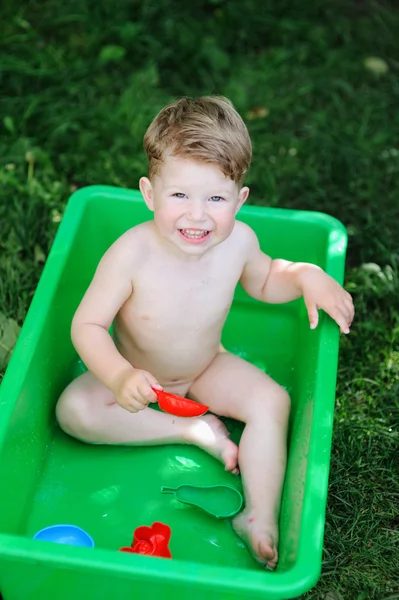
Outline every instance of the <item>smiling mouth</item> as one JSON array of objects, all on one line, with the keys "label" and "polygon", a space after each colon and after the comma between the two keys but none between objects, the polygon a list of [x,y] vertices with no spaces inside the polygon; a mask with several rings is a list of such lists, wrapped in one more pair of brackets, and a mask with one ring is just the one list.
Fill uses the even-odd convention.
[{"label": "smiling mouth", "polygon": [[206,237],[209,235],[210,231],[206,230],[194,229],[179,229],[180,233],[185,237],[189,239],[201,239]]}]

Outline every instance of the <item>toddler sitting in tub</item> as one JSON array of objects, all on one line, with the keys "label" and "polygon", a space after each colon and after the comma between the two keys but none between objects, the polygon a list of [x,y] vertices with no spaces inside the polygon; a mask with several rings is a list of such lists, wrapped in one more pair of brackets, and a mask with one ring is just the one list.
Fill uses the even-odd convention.
[{"label": "toddler sitting in tub", "polygon": [[[234,218],[248,197],[249,189],[242,183],[251,161],[251,143],[246,126],[230,102],[223,97],[203,97],[195,99],[183,98],[165,107],[154,119],[143,138],[149,165],[148,177],[140,178],[140,189],[145,203],[154,214],[154,219],[131,228],[114,243],[101,259],[93,279],[73,319],[72,340],[80,356],[89,369],[66,388],[57,404],[57,417],[61,427],[69,434],[88,443],[148,445],[175,443],[195,444],[221,461],[230,472],[241,472],[247,508],[233,520],[235,530],[245,541],[258,561],[272,570],[278,562],[278,516],[286,463],[286,435],[291,402],[285,390],[257,367],[226,351],[221,345],[221,334],[238,281],[252,298],[269,303],[286,303],[303,295],[312,329],[318,325],[318,308],[325,311],[337,322],[342,333],[348,333],[354,314],[351,296],[336,282],[316,265],[272,259],[261,251],[254,230]],[[207,405],[214,414],[188,419],[149,409],[148,405],[158,399],[152,387],[185,396]],[[233,418],[246,424],[238,447],[231,441],[225,428],[215,414]],[[114,321],[114,340],[107,332]]]}]

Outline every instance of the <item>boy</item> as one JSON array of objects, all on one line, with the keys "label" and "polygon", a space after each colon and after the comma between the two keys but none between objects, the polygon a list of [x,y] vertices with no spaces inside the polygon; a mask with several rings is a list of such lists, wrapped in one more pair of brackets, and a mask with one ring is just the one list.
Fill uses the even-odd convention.
[{"label": "boy", "polygon": [[[154,219],[132,228],[119,238],[105,254],[73,319],[72,341],[89,371],[71,383],[61,396],[57,406],[57,418],[62,428],[69,434],[90,443],[143,445],[148,444],[187,443],[196,444],[223,462],[227,471],[241,471],[247,507],[233,522],[235,530],[247,543],[257,560],[270,569],[275,568],[278,558],[278,518],[286,461],[286,436],[290,405],[286,391],[259,369],[225,350],[220,343],[222,329],[231,305],[236,285],[239,281],[249,295],[264,302],[283,303],[304,296],[312,329],[317,326],[319,308],[324,309],[338,324],[342,333],[348,333],[354,313],[351,297],[338,283],[314,265],[274,260],[262,253],[255,232],[234,218],[249,195],[249,189],[241,184],[251,160],[251,142],[245,125],[229,101],[220,97],[204,97],[192,100],[184,98],[166,107],[154,118],[143,140],[149,164],[149,176],[140,178],[140,187],[145,203],[154,214]],[[191,419],[180,418],[152,410],[147,406],[158,399],[152,387],[192,398],[209,406],[213,414]],[[245,424],[239,448],[229,439],[226,429],[214,414],[235,418]],[[107,332],[113,320],[115,325],[114,340]]]}]

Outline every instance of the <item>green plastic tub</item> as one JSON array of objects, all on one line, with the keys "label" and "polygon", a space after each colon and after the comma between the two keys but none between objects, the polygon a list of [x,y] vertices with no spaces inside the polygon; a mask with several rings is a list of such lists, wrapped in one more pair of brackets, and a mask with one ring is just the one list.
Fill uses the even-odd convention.
[{"label": "green plastic tub", "polygon": [[[241,491],[240,479],[224,471],[222,465],[198,448],[180,445],[136,448],[86,445],[65,435],[55,423],[54,408],[60,393],[81,368],[70,338],[70,321],[104,251],[127,229],[151,217],[138,192],[103,186],[93,186],[80,190],[71,197],[0,390],[0,470],[1,492],[0,531],[0,592],[6,600],[102,600],[154,598],[158,600],[237,599],[292,599],[314,586],[320,574],[332,430],[339,337],[338,327],[324,314],[317,330],[310,331],[303,299],[284,305],[266,305],[251,299],[239,287],[221,340],[227,348],[261,367],[289,390],[293,404],[289,436],[289,457],[281,511],[280,560],[276,572],[263,571],[253,560],[239,538],[234,534],[229,521],[218,520],[161,492],[161,487],[228,485]],[[346,242],[345,228],[336,220],[324,214],[247,206],[238,215],[258,233],[263,250],[273,257],[317,263],[341,283],[343,277]],[[170,524],[172,560],[118,552],[119,547],[130,545],[136,527],[159,521]],[[96,542],[93,549],[55,544],[31,539],[36,532],[46,526],[63,523],[74,524],[86,530]],[[235,440],[242,433],[239,423],[227,422]]]}]

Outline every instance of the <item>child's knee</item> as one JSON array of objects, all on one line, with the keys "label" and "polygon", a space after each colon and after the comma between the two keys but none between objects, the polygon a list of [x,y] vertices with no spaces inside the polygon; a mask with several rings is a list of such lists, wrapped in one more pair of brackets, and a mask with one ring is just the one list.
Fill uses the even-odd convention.
[{"label": "child's knee", "polygon": [[281,387],[281,390],[279,395],[278,404],[278,410],[285,424],[287,424],[289,419],[291,408],[291,399],[288,393],[285,389]]},{"label": "child's knee", "polygon": [[282,424],[286,425],[288,421],[290,413],[291,403],[290,397],[288,393],[283,387],[276,384],[272,390],[264,390],[260,391],[254,403],[254,409],[251,413],[251,418],[259,422],[268,421],[273,420]]},{"label": "child's knee", "polygon": [[89,413],[87,409],[87,400],[84,393],[73,391],[67,388],[63,393],[59,399],[55,410],[57,422],[63,431],[69,435],[82,439],[86,438],[90,430]]}]

